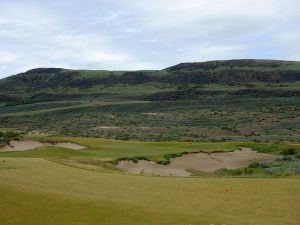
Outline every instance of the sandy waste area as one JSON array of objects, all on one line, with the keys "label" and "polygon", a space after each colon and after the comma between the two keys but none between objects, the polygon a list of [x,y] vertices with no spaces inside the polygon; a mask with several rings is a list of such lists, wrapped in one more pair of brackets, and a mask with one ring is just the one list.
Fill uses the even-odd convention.
[{"label": "sandy waste area", "polygon": [[0,152],[9,151],[21,151],[32,150],[41,147],[50,147],[48,146],[67,148],[77,150],[86,148],[85,147],[74,143],[68,142],[63,142],[57,143],[51,144],[53,143],[42,142],[30,140],[22,140],[20,141],[11,141],[10,145],[6,145],[6,146],[0,148]]},{"label": "sandy waste area", "polygon": [[246,167],[252,162],[267,162],[272,161],[277,157],[271,154],[259,153],[250,149],[245,148],[241,150],[237,150],[233,152],[219,153],[197,153],[187,154],[180,157],[171,159],[170,164],[166,165],[161,165],[151,161],[142,160],[137,163],[130,161],[120,161],[117,165],[118,168],[124,171],[135,174],[157,175],[162,176],[189,176],[192,174],[188,172],[187,173],[187,169],[191,169],[210,173],[223,168],[231,169],[235,169],[239,168]]}]

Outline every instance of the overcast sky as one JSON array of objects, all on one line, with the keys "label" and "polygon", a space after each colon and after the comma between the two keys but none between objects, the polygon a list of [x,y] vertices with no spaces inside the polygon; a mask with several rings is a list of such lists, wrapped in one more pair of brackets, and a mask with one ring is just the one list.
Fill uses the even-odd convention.
[{"label": "overcast sky", "polygon": [[159,69],[182,62],[201,61],[220,59],[249,58],[258,58],[296,60],[300,60],[300,0],[0,0],[0,78],[37,67],[59,67],[79,69],[109,69],[113,70],[126,69]]}]

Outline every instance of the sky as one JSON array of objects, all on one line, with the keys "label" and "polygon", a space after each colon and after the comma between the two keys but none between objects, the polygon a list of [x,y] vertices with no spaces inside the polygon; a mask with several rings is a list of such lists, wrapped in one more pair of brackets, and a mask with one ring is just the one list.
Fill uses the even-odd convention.
[{"label": "sky", "polygon": [[235,59],[248,58],[267,59],[300,60],[300,0],[0,0],[0,78],[39,67],[57,67],[77,69],[137,70],[142,69],[162,69],[183,62],[193,62],[223,59]]}]

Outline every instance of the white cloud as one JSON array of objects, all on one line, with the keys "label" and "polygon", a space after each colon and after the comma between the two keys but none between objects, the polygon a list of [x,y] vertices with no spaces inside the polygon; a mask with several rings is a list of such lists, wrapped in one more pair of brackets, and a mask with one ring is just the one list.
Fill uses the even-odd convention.
[{"label": "white cloud", "polygon": [[102,69],[148,69],[162,68],[179,62],[237,58],[272,58],[300,60],[298,43],[300,37],[298,25],[300,18],[300,0],[294,0],[183,0],[120,0],[116,1],[104,0],[85,0],[63,1],[57,0],[47,1],[30,0],[26,1],[0,1],[0,77],[36,67],[58,67]]},{"label": "white cloud", "polygon": [[0,50],[0,64],[9,63],[11,63],[20,58],[19,57],[17,54],[16,54],[12,52],[1,52]]}]

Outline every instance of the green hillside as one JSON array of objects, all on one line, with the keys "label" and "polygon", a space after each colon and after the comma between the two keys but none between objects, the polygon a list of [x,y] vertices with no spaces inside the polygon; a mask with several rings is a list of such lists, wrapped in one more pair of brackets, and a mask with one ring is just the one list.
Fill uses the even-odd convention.
[{"label": "green hillside", "polygon": [[0,80],[0,127],[5,128],[15,128],[25,132],[37,132],[81,136],[121,139],[154,140],[158,141],[167,140],[196,141],[283,141],[296,142],[300,140],[299,114],[300,110],[300,62],[268,60],[229,60],[225,61],[213,61],[198,63],[184,63],[159,71],[116,71],[94,70],[72,70],[56,68],[43,68],[35,69]]},{"label": "green hillside", "polygon": [[[35,69],[0,80],[0,184],[0,225],[84,225],[133,225],[205,224],[250,225],[296,225],[299,217],[300,131],[300,62],[257,60],[231,60],[181,64],[159,71],[132,71],[74,70],[55,68],[43,68]],[[265,155],[264,159],[252,158],[237,167],[231,168],[229,164],[212,172],[206,172],[189,166],[198,153],[205,154],[205,161],[196,161],[197,165],[206,164],[207,159],[220,164],[216,154],[227,154],[235,160],[246,160],[232,156],[243,152]],[[172,168],[172,160],[188,157],[183,170],[189,177],[172,177],[170,173],[165,177],[145,171],[146,167],[140,172],[131,174],[130,170],[123,169],[117,166],[123,163],[140,164],[139,160],[164,169]],[[68,144],[83,148],[68,148]],[[29,146],[26,150],[19,147]],[[175,166],[172,173],[179,169]]]},{"label": "green hillside", "polygon": [[267,60],[229,60],[225,61],[214,61],[199,63],[184,63],[159,71],[125,71],[85,70],[72,70],[57,68],[43,68],[35,69],[1,80],[0,84],[1,90],[17,90],[36,89],[60,87],[89,87],[99,85],[128,84],[142,84],[151,82],[168,83],[176,84],[181,83],[191,84],[214,83],[239,82],[291,82],[300,80],[300,62]]}]

